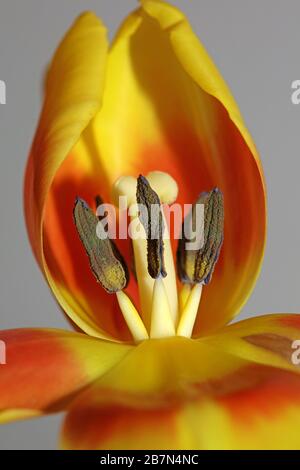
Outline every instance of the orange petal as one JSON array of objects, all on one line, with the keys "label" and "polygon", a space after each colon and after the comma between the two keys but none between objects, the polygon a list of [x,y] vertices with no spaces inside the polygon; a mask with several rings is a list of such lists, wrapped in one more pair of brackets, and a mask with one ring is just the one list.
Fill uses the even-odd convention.
[{"label": "orange petal", "polygon": [[0,365],[0,423],[23,418],[61,410],[85,387],[106,372],[120,361],[130,350],[129,346],[115,344],[107,342],[81,334],[57,330],[35,329],[19,329],[15,330],[0,331],[0,337],[6,347],[6,364]]}]

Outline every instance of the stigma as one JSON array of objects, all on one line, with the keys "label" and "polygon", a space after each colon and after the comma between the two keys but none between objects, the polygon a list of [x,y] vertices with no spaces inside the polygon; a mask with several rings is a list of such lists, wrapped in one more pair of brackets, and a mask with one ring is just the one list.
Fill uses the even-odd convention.
[{"label": "stigma", "polygon": [[[140,175],[136,178],[132,176],[123,176],[116,181],[112,189],[112,199],[116,207],[120,209],[120,201],[126,199],[126,208],[130,221],[129,237],[132,245],[134,272],[138,285],[140,305],[138,310],[126,292],[130,275],[129,270],[115,242],[106,229],[103,216],[97,214],[80,198],[76,199],[73,214],[76,229],[88,257],[91,269],[96,279],[108,294],[116,295],[124,319],[136,343],[153,338],[176,336],[192,337],[193,330],[197,317],[201,312],[200,304],[203,286],[207,285],[210,281],[222,247],[224,227],[224,205],[222,192],[217,188],[201,194],[183,221],[176,256],[177,276],[170,238],[167,210],[176,200],[178,193],[177,183],[169,174],[157,171],[145,175]],[[98,195],[95,200],[97,207],[103,202]]]}]

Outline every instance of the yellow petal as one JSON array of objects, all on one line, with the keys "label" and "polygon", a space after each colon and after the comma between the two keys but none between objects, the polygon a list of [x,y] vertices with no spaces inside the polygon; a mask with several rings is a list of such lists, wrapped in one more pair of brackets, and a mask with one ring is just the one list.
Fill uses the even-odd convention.
[{"label": "yellow petal", "polygon": [[195,335],[203,335],[223,325],[239,312],[249,295],[258,274],[262,258],[265,240],[265,193],[260,162],[252,140],[244,124],[237,106],[224,81],[181,12],[164,2],[144,1],[141,7],[127,18],[118,33],[109,54],[103,105],[81,142],[90,156],[99,155],[105,180],[110,184],[123,174],[136,175],[156,170],[170,173],[179,184],[179,203],[193,203],[201,191],[217,186],[223,191],[225,202],[225,241],[212,283],[204,289],[200,312],[194,331]]},{"label": "yellow petal", "polygon": [[[273,316],[268,319],[263,317],[247,324],[225,328],[221,334],[195,341],[182,338],[146,341],[127,355],[122,362],[99,380],[73,403],[63,428],[62,443],[63,448],[72,449],[273,449],[300,448],[300,437],[297,428],[300,424],[300,367],[293,365],[279,347],[272,351],[268,342],[266,348],[253,344],[249,338],[255,334],[284,336],[290,338],[290,345],[295,337],[300,335],[300,321],[296,316]],[[242,339],[238,347],[231,348],[225,339],[226,335]],[[248,350],[241,344],[247,341],[252,351]]]},{"label": "yellow petal", "polygon": [[[299,376],[292,377],[288,374],[278,374],[276,369],[262,371],[266,377],[257,381],[248,370],[235,379],[244,381],[245,388],[228,390],[225,398],[217,397],[213,400],[202,397],[187,403],[157,408],[136,408],[120,405],[105,407],[88,405],[84,408],[75,410],[68,415],[63,429],[62,448],[80,450],[99,450],[103,449],[116,450],[128,449],[133,450],[166,450],[171,449],[186,450],[267,450],[300,449],[300,438],[298,430],[300,423],[300,404],[299,400],[300,382]],[[253,373],[258,374],[258,369]]]},{"label": "yellow petal", "polygon": [[[204,342],[208,342],[211,346],[220,347],[222,350],[241,358],[257,363],[281,368],[289,370],[295,370],[295,365],[293,362],[297,362],[297,344],[295,342],[300,339],[300,314],[271,314],[243,320],[228,326],[219,331],[216,335],[203,339]],[[299,364],[300,362],[300,346],[299,348]]]},{"label": "yellow petal", "polygon": [[[232,373],[246,362],[240,359],[229,361],[227,356],[218,356],[214,348],[196,341],[179,337],[165,339],[148,340],[142,343],[126,356],[123,361],[86,391],[75,401],[67,418],[63,431],[62,444],[64,448],[88,449],[105,447],[109,449],[119,448],[123,445],[127,448],[165,448],[165,442],[169,440],[167,429],[170,424],[168,417],[170,410],[172,415],[179,404],[197,396],[197,386],[208,379],[217,380],[219,376]],[[161,429],[161,433],[155,435],[154,430],[155,425]],[[164,424],[164,415],[168,418]],[[176,447],[176,440],[172,443]]]}]

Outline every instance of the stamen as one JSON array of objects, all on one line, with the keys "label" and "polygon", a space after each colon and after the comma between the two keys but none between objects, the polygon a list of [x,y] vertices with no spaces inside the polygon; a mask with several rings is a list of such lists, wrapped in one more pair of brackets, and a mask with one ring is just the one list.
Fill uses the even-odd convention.
[{"label": "stamen", "polygon": [[139,342],[149,338],[149,336],[143,322],[140,317],[138,312],[130,299],[125,292],[121,291],[116,293],[119,305],[123,315],[128,327],[132,334],[135,341]]},{"label": "stamen", "polygon": [[[193,207],[191,216],[189,220],[194,230],[197,226],[196,215],[197,213],[196,208],[198,204],[204,204],[204,220],[200,227],[203,232],[202,242],[204,243],[195,249],[187,250],[187,239],[185,233],[185,227],[183,224],[182,234],[182,238],[179,242],[177,253],[177,263],[178,273],[181,281],[185,283],[180,294],[181,306],[181,316],[177,330],[177,335],[182,336],[191,337],[198,311],[201,298],[203,284],[207,284],[210,282],[214,268],[218,259],[223,240],[224,212],[223,198],[222,194],[217,188],[208,193],[203,193]],[[191,242],[195,242],[195,238]]]},{"label": "stamen", "polygon": [[159,276],[166,277],[167,274],[164,265],[164,244],[163,239],[164,225],[161,210],[159,197],[149,184],[146,178],[140,175],[137,181],[137,195],[136,193],[137,202],[140,206],[140,211],[139,218],[145,230],[147,239],[147,249],[148,271],[151,277],[155,279],[159,277]]},{"label": "stamen", "polygon": [[201,297],[202,291],[202,284],[195,284],[192,288],[189,296],[183,309],[177,330],[177,335],[191,338],[193,329],[197,315]]},{"label": "stamen", "polygon": [[200,204],[204,204],[204,219],[202,247],[195,249],[186,250],[187,240],[184,231],[184,225],[182,232],[183,236],[178,245],[177,256],[177,266],[179,276],[182,282],[191,284],[198,283],[208,284],[211,279],[213,271],[219,256],[223,240],[224,214],[223,196],[220,190],[216,188],[208,193],[202,193],[194,206],[193,205],[191,222],[194,227],[196,226],[196,207]]},{"label": "stamen", "polygon": [[[107,292],[116,294],[121,311],[129,329],[135,341],[139,342],[149,338],[147,331],[138,313],[130,299],[123,290],[126,286],[129,278],[127,266],[115,244],[109,239],[104,227],[101,223],[101,216],[99,219],[89,207],[84,200],[77,198],[74,209],[74,219],[77,230],[84,247],[89,258],[91,268],[97,280]],[[95,199],[97,206],[103,203],[101,199],[98,195]]]},{"label": "stamen", "polygon": [[[129,276],[127,267],[122,257],[115,244],[108,238],[103,226],[99,221],[97,217],[83,199],[77,198],[74,209],[74,220],[80,238],[83,244],[89,259],[92,271],[97,280],[108,293],[115,293],[124,289],[129,281]],[[97,233],[102,226],[102,234],[103,238],[99,238],[99,233]]]},{"label": "stamen", "polygon": [[210,281],[216,264],[218,259],[223,241],[224,219],[224,210],[223,195],[218,189],[214,189],[211,193],[203,197],[205,205],[204,234],[204,245],[197,255],[195,267],[195,281],[199,283],[203,282],[207,285]]}]

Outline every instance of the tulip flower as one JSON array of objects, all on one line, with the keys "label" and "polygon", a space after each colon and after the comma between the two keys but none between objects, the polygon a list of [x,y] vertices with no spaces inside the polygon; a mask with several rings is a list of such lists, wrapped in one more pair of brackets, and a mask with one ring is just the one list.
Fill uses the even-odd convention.
[{"label": "tulip flower", "polygon": [[[292,362],[293,344],[300,336],[300,316],[289,314],[266,315],[230,324],[248,299],[259,273],[265,244],[266,220],[265,188],[261,164],[254,144],[228,87],[182,13],[162,0],[141,0],[139,8],[127,17],[109,48],[105,26],[93,13],[86,13],[79,17],[60,44],[47,72],[44,103],[26,171],[25,186],[25,209],[28,232],[36,259],[59,305],[74,327],[73,331],[46,329],[21,329],[0,332],[7,349],[6,364],[0,367],[0,419],[2,423],[66,410],[61,439],[63,449],[219,449],[300,448],[300,368]],[[159,216],[152,218],[157,234],[156,240],[102,240],[94,235],[97,225],[95,198],[99,194],[103,201],[115,203],[122,194],[132,203],[141,201],[148,210],[153,201],[159,205]],[[200,202],[204,205],[204,246],[187,253],[184,238],[178,241],[165,238],[163,205],[175,202],[182,204]],[[147,224],[139,213],[130,218],[147,232]]]}]

